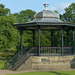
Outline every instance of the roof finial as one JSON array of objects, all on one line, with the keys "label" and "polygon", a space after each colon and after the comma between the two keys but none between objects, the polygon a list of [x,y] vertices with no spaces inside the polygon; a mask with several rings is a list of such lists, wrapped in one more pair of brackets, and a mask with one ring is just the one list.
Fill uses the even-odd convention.
[{"label": "roof finial", "polygon": [[45,10],[47,10],[47,7],[50,5],[46,3],[48,2],[44,3],[46,4],[42,4],[45,6]]}]

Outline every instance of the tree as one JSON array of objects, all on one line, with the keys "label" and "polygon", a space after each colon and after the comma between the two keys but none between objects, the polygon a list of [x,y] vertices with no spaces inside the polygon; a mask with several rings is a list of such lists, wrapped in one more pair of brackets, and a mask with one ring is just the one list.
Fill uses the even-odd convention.
[{"label": "tree", "polygon": [[[17,13],[14,14],[15,18],[18,24],[19,23],[23,23],[31,21],[34,19],[34,16],[36,12],[29,9],[27,10],[22,10],[21,12]],[[23,34],[23,46],[32,46],[33,45],[33,41],[32,36],[33,35],[32,31],[24,31]]]},{"label": "tree", "polygon": [[0,4],[0,16],[4,16],[12,14],[10,13],[10,9],[6,8],[5,7],[3,4]]},{"label": "tree", "polygon": [[68,22],[75,23],[75,3],[73,3],[67,8],[65,8],[65,13],[63,15],[59,15],[61,16],[61,20],[62,20],[66,22]]},{"label": "tree", "polygon": [[[0,49],[6,50],[7,49],[16,49],[16,46],[18,42],[17,38],[20,38],[17,36],[19,36],[18,32],[13,26],[14,21],[15,23],[15,17],[12,15],[8,15],[10,16],[1,16],[0,19]],[[15,41],[16,41],[16,42],[15,43]]]},{"label": "tree", "polygon": [[[16,23],[16,20],[14,15],[12,14],[8,14],[10,13],[10,9],[6,8],[5,7],[3,4],[0,4],[0,12],[1,10],[0,15],[0,52],[1,50],[14,49],[12,50],[16,49],[17,43],[18,43],[20,39],[18,30],[13,27],[13,23]],[[17,39],[18,37],[18,41]],[[16,41],[16,42],[15,43],[15,41]]]},{"label": "tree", "polygon": [[23,10],[19,13],[16,13],[14,14],[16,19],[18,23],[23,23],[33,20],[34,16],[34,15],[36,12],[29,9],[27,10]]}]

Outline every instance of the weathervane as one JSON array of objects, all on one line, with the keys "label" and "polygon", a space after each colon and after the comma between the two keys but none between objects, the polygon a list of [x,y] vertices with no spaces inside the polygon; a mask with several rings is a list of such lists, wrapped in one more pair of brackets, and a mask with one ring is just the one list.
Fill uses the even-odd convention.
[{"label": "weathervane", "polygon": [[45,10],[47,10],[47,7],[50,5],[46,3],[48,2],[44,3],[46,4],[42,4],[45,6]]}]

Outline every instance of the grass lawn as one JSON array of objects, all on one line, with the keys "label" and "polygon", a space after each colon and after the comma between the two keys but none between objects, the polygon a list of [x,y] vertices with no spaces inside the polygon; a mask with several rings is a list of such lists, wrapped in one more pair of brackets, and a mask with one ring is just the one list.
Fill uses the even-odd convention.
[{"label": "grass lawn", "polygon": [[0,70],[5,67],[4,66],[5,61],[0,61]]},{"label": "grass lawn", "polygon": [[75,71],[50,71],[46,72],[29,72],[25,73],[13,74],[7,74],[10,75],[75,75]]}]

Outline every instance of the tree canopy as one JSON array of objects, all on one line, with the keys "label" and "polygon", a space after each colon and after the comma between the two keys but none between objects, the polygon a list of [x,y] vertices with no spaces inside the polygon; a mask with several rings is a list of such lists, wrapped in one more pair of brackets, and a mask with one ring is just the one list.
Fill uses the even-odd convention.
[{"label": "tree canopy", "polygon": [[66,22],[68,22],[75,23],[75,3],[72,3],[69,7],[65,8],[65,13],[62,14],[64,15],[61,15],[61,20],[62,20]]},{"label": "tree canopy", "polygon": [[[16,46],[17,46],[20,39],[19,33],[18,30],[13,27],[13,23],[16,23],[16,20],[14,15],[10,13],[10,9],[6,8],[5,7],[3,4],[0,4],[0,52],[2,52],[10,50],[16,50]],[[2,56],[4,56],[4,54],[2,54]],[[18,40],[17,41],[17,39],[18,39]],[[15,41],[16,41],[16,42],[15,43]],[[1,53],[0,55],[1,56]],[[8,54],[7,53],[7,55],[8,55]],[[5,57],[6,57],[7,56],[5,56]],[[3,57],[2,57],[2,58],[3,58]]]},{"label": "tree canopy", "polygon": [[5,16],[10,14],[10,9],[6,8],[5,7],[3,4],[0,4],[0,16]]},{"label": "tree canopy", "polygon": [[16,19],[18,23],[24,23],[30,21],[32,21],[36,12],[29,9],[27,10],[23,10],[19,13],[16,13],[14,14]]}]

